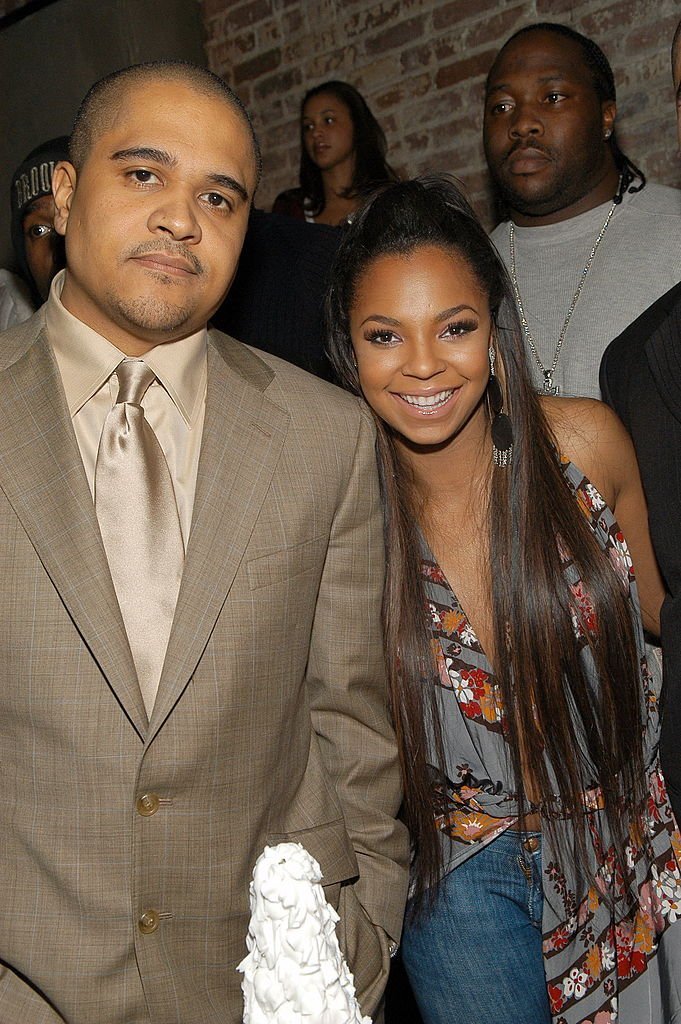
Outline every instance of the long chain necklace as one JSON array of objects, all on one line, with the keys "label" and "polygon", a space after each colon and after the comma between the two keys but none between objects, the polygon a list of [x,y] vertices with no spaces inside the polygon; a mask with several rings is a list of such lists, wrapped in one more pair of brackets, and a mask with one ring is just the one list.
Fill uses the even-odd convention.
[{"label": "long chain necklace", "polygon": [[553,378],[570,321],[590,270],[597,250],[605,234],[613,214],[619,202],[619,190],[613,201],[583,268],[578,285],[570,303],[558,340],[550,368],[546,368],[540,359],[536,345],[529,328],[520,293],[516,272],[515,243],[515,232],[513,220],[509,221],[510,276],[523,330],[529,346],[543,377],[542,394],[558,395],[560,391],[559,385],[555,384]]}]

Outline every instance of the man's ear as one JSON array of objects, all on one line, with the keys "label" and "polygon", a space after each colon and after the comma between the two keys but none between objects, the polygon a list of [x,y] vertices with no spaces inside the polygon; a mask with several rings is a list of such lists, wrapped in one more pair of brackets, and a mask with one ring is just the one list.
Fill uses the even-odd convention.
[{"label": "man's ear", "polygon": [[602,120],[603,136],[606,140],[611,134],[614,129],[617,111],[616,102],[613,100],[607,100],[602,102]]},{"label": "man's ear", "polygon": [[60,161],[55,166],[52,178],[52,188],[55,204],[54,227],[59,234],[65,235],[72,199],[76,188],[77,172],[73,164],[67,161]]}]

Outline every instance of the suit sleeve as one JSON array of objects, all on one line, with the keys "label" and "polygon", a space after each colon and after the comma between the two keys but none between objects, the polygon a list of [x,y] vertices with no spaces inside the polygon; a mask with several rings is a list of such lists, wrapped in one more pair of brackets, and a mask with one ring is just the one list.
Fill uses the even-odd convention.
[{"label": "suit sleeve", "polygon": [[615,408],[611,391],[610,384],[609,361],[610,345],[606,350],[601,361],[599,375],[599,383],[601,392],[602,400],[612,408]]},{"label": "suit sleeve", "polygon": [[602,398],[614,410],[630,432],[636,406],[645,390],[641,383],[641,373],[647,377],[650,371],[646,350],[647,344],[657,331],[676,317],[681,300],[681,282],[665,293],[646,309],[608,345],[601,362],[599,380]]},{"label": "suit sleeve", "polygon": [[631,358],[632,338],[636,341],[636,336],[631,334],[631,327],[610,344],[602,357],[599,374],[599,382],[602,400],[615,411],[627,429],[631,433],[629,406],[632,392],[628,362]]},{"label": "suit sleeve", "polygon": [[325,764],[334,782],[360,869],[352,890],[371,921],[396,941],[400,935],[407,890],[408,840],[404,826],[395,819],[402,799],[396,744],[388,712],[382,646],[380,612],[384,571],[383,530],[374,449],[374,432],[369,413],[361,407],[356,445],[349,475],[334,518],[317,603],[310,648],[307,679],[313,719]]}]

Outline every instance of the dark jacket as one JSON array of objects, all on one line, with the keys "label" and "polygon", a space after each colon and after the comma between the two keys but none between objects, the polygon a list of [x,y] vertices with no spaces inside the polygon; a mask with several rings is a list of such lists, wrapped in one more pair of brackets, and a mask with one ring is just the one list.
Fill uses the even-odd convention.
[{"label": "dark jacket", "polygon": [[254,210],[251,215],[236,277],[222,305],[211,319],[215,327],[246,343],[291,362],[323,378],[333,380],[331,365],[326,357],[323,321],[323,301],[332,263],[342,235],[340,229],[324,225],[311,224],[288,217]]},{"label": "dark jacket", "polygon": [[600,383],[603,399],[617,412],[633,438],[649,509],[650,530],[656,555],[668,592],[662,611],[662,646],[664,658],[664,712],[660,752],[670,797],[677,819],[681,820],[681,426],[681,286],[680,282],[662,296],[609,345],[601,362]]}]

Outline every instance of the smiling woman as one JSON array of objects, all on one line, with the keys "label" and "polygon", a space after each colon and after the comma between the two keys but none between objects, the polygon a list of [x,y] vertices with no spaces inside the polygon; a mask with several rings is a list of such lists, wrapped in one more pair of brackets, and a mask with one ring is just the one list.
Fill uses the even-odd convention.
[{"label": "smiling woman", "polygon": [[[486,294],[465,262],[438,247],[424,246],[406,255],[386,256],[370,265],[358,285],[350,320],[351,331],[364,397],[384,422],[405,439],[416,445],[439,444],[449,436],[454,444],[480,445],[489,437],[489,423],[483,399],[489,378],[488,352],[491,342],[491,318]],[[456,304],[451,306],[453,274],[457,279]]]},{"label": "smiling woman", "polygon": [[403,958],[425,1024],[603,1024],[658,1024],[681,1011],[672,965],[681,952],[681,924],[674,901],[681,888],[681,842],[657,761],[659,687],[646,664],[642,622],[657,631],[663,589],[648,536],[646,510],[631,442],[614,415],[592,400],[539,397],[532,388],[509,281],[498,255],[458,188],[448,179],[428,178],[386,186],[362,207],[341,242],[327,304],[331,356],[341,381],[370,404],[376,419],[386,527],[385,649],[414,855],[411,905],[403,935]]},{"label": "smiling woman", "polygon": [[351,84],[334,80],[315,86],[306,93],[301,104],[301,144],[300,187],[280,194],[273,205],[273,212],[286,214],[318,223],[341,225],[347,222],[358,207],[363,195],[382,183],[397,180],[397,176],[386,160],[386,141],[384,133],[361,94]]}]

